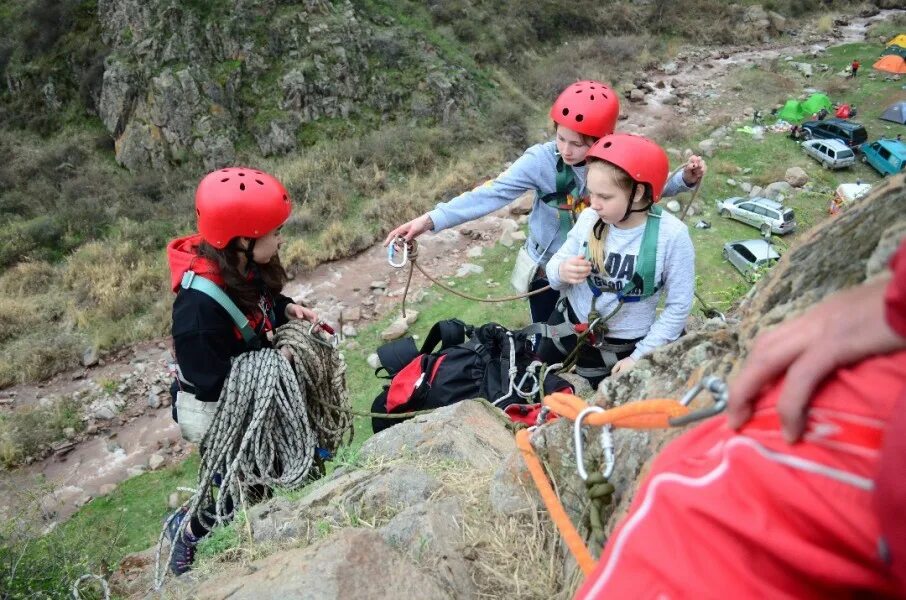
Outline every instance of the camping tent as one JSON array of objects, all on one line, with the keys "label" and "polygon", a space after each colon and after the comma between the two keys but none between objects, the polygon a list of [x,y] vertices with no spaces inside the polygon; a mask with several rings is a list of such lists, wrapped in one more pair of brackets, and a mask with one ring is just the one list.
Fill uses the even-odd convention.
[{"label": "camping tent", "polygon": [[890,73],[901,74],[906,73],[906,61],[901,57],[894,55],[886,55],[874,63],[873,67],[877,70]]},{"label": "camping tent", "polygon": [[906,34],[900,34],[888,41],[887,44],[888,46],[893,45],[901,46],[902,47],[906,47]]},{"label": "camping tent", "polygon": [[906,101],[898,101],[886,108],[880,118],[883,120],[891,121],[902,124],[906,124]]},{"label": "camping tent", "polygon": [[807,115],[803,109],[801,103],[793,99],[789,99],[778,114],[778,118],[791,122],[798,122],[804,119]]},{"label": "camping tent", "polygon": [[881,54],[881,56],[892,55],[900,56],[902,58],[906,59],[906,47],[895,45],[889,45]]},{"label": "camping tent", "polygon": [[825,109],[830,112],[834,108],[829,98],[825,94],[815,93],[802,103],[801,107],[805,114],[811,115],[817,113],[822,109]]}]

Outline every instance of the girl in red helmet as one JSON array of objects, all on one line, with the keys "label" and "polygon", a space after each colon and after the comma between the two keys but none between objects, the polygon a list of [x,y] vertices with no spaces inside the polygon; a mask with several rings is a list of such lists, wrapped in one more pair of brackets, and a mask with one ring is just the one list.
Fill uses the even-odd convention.
[{"label": "girl in red helmet", "polygon": [[[187,411],[194,402],[216,403],[231,366],[231,359],[242,353],[268,345],[266,334],[291,319],[317,320],[315,313],[280,293],[288,278],[277,256],[281,241],[280,229],[291,213],[291,202],[283,185],[271,175],[255,169],[238,167],[218,170],[205,176],[196,189],[195,204],[199,233],[171,241],[167,248],[172,288],[176,294],[172,314],[172,336],[179,377],[171,387],[174,420],[179,420],[181,399]],[[170,567],[177,576],[188,570],[193,560],[195,543],[208,532],[213,523],[193,518],[175,544]],[[177,513],[167,521],[172,539],[185,513]],[[229,305],[238,310],[231,314]]]},{"label": "girl in red helmet", "polygon": [[[488,184],[480,186],[449,201],[438,203],[435,209],[392,230],[384,241],[386,246],[399,237],[410,240],[428,231],[437,232],[486,215],[511,203],[528,191],[536,193],[529,220],[529,234],[517,264],[512,284],[520,291],[539,289],[547,285],[544,275],[544,265],[561,246],[578,213],[587,203],[585,184],[586,172],[586,153],[596,140],[613,132],[619,115],[619,99],[613,89],[600,82],[586,80],[569,85],[557,98],[550,110],[556,133],[555,141],[532,146],[504,172]],[[704,172],[704,163],[696,156],[691,158],[684,171],[668,182],[663,195],[670,196],[686,191],[697,184]],[[547,322],[559,295],[555,289],[529,298],[533,322]]]},{"label": "girl in red helmet", "polygon": [[[693,303],[694,287],[694,250],[686,226],[656,204],[662,196],[669,169],[667,155],[657,144],[644,137],[628,134],[614,134],[600,139],[587,151],[589,208],[582,212],[563,245],[547,264],[547,275],[553,288],[560,291],[563,298],[548,323],[555,326],[568,321],[574,324],[587,323],[598,315],[605,317],[620,307],[606,322],[607,331],[580,350],[577,372],[595,386],[608,375],[630,369],[638,359],[681,335]],[[546,337],[540,353],[548,363],[558,362],[575,346],[576,337],[571,328],[549,328],[569,335]],[[661,296],[666,296],[666,303],[660,316],[656,312]]]}]

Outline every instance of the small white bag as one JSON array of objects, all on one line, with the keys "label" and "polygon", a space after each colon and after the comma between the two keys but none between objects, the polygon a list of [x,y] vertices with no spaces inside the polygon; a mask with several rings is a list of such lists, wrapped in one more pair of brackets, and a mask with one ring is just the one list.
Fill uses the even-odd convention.
[{"label": "small white bag", "polygon": [[525,246],[522,246],[518,252],[511,277],[511,284],[516,291],[520,293],[525,293],[529,291],[530,284],[534,280],[539,264],[531,258]]},{"label": "small white bag", "polygon": [[178,391],[176,401],[177,418],[183,438],[189,442],[200,443],[213,420],[218,408],[219,402],[205,402],[197,400],[194,394],[183,391]]}]

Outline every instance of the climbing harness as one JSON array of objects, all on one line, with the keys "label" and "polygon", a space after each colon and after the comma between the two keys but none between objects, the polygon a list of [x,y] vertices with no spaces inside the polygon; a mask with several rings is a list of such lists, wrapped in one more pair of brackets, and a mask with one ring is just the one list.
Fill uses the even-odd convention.
[{"label": "climbing harness", "polygon": [[[542,293],[550,289],[549,285],[527,293],[495,298],[482,298],[463,293],[448,286],[429,274],[417,261],[418,255],[418,245],[416,239],[406,241],[404,237],[398,237],[388,246],[388,263],[395,268],[403,268],[408,259],[409,265],[409,270],[402,300],[402,315],[405,319],[406,314],[405,307],[413,272],[415,268],[430,281],[446,291],[468,300],[490,303],[502,302],[522,299]],[[401,247],[403,257],[399,262],[395,262],[396,246]]]},{"label": "climbing harness", "polygon": [[[727,406],[728,388],[721,378],[707,376],[686,392],[680,401],[669,399],[654,399],[632,402],[609,409],[587,404],[584,400],[569,394],[556,393],[545,396],[537,426],[517,432],[516,442],[547,510],[572,554],[587,577],[595,568],[595,560],[578,531],[571,521],[550,482],[532,444],[531,437],[535,429],[547,420],[547,415],[551,412],[574,421],[574,437],[577,474],[585,483],[590,502],[589,523],[591,543],[600,549],[604,543],[604,513],[610,503],[615,488],[609,481],[616,467],[616,455],[612,432],[613,428],[648,429],[678,427],[718,414]],[[601,426],[600,440],[604,458],[604,465],[600,472],[590,473],[585,469],[582,426]],[[705,389],[715,397],[712,405],[693,411],[688,406],[695,397]]]},{"label": "climbing harness", "polygon": [[[244,489],[252,485],[278,486],[291,489],[306,484],[314,471],[342,445],[352,440],[353,428],[345,376],[346,364],[331,343],[310,333],[315,329],[299,321],[292,321],[276,331],[274,347],[243,353],[234,359],[228,379],[224,384],[213,420],[200,444],[201,456],[197,488],[187,504],[188,513],[173,538],[181,534],[192,517],[206,516],[218,525],[229,521],[233,515],[227,504],[229,497],[235,501],[243,497]],[[158,560],[155,572],[155,584],[158,590],[163,581]],[[213,493],[214,482],[221,474],[220,491],[215,501]],[[284,356],[284,351],[292,357],[291,361]],[[213,505],[213,513],[206,512]]]}]

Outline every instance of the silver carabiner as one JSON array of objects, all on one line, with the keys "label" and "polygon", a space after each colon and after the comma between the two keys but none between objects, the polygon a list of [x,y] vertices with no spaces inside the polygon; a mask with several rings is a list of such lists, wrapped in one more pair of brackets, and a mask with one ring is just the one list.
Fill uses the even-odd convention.
[{"label": "silver carabiner", "polygon": [[704,390],[710,391],[714,398],[714,404],[680,417],[672,417],[668,421],[671,426],[681,426],[719,414],[725,409],[728,401],[728,386],[721,378],[714,376],[709,376],[701,379],[698,383],[685,393],[680,402],[684,406],[688,406],[699,393]]},{"label": "silver carabiner", "polygon": [[[524,399],[529,399],[535,396],[538,392],[540,387],[539,378],[534,372],[534,371],[543,364],[539,361],[534,361],[530,363],[515,389],[517,395]],[[533,388],[527,392],[523,392],[522,389],[527,380],[526,379],[530,377],[534,380]]]},{"label": "silver carabiner", "polygon": [[[388,247],[388,262],[392,268],[400,268],[404,267],[408,259],[408,251],[409,245],[404,237],[397,237]],[[402,248],[402,260],[398,263],[394,262],[395,248],[398,242],[401,242]]]},{"label": "silver carabiner", "polygon": [[[587,481],[588,474],[584,466],[584,453],[582,443],[582,422],[589,414],[605,412],[604,408],[597,406],[589,406],[581,411],[577,416],[574,425],[574,440],[576,451],[577,472],[583,481]],[[612,434],[612,426],[608,424],[602,428],[600,440],[604,455],[605,465],[603,473],[607,479],[611,476],[615,468],[615,459],[614,444]]]}]

